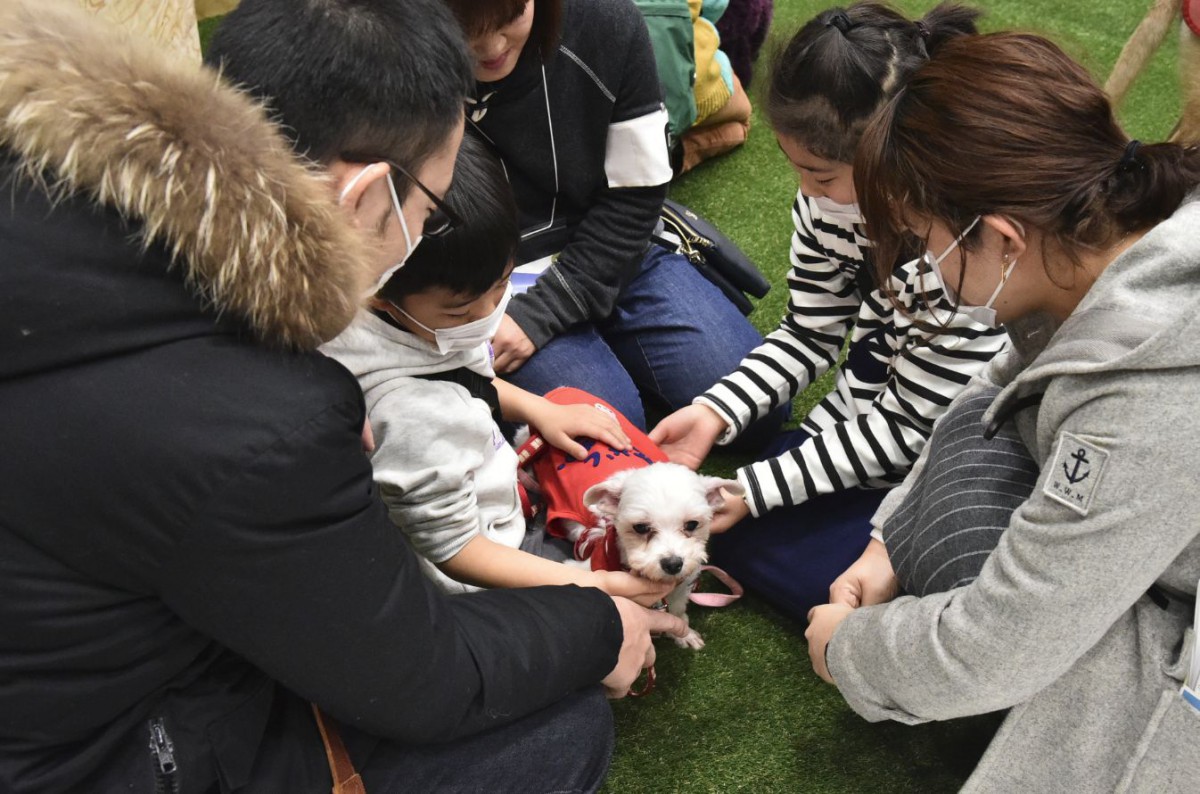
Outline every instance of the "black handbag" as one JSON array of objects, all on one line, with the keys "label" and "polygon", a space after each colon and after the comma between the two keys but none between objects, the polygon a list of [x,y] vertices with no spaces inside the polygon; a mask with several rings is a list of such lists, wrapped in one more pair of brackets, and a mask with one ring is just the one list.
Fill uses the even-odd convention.
[{"label": "black handbag", "polygon": [[[754,307],[745,294],[761,299],[769,292],[770,284],[740,248],[709,222],[687,207],[670,199],[665,199],[661,213],[660,221],[651,237],[651,241],[669,250],[683,255],[746,316]],[[558,218],[555,223],[524,232],[515,257],[519,266],[557,255],[569,243],[577,223],[576,219]],[[519,280],[525,290],[538,274],[518,274],[514,278],[514,286]]]},{"label": "black handbag", "polygon": [[671,199],[665,199],[661,216],[662,222],[652,239],[660,245],[683,255],[745,315],[751,313],[753,306],[745,294],[761,299],[770,291],[770,284],[744,252],[712,224],[689,208]]}]

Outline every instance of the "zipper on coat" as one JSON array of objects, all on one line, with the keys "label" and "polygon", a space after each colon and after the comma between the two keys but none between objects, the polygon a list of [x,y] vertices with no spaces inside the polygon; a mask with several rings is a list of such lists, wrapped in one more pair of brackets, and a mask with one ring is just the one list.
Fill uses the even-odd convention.
[{"label": "zipper on coat", "polygon": [[150,719],[148,724],[150,737],[149,742],[149,748],[155,764],[155,788],[156,794],[175,794],[179,791],[178,782],[178,769],[174,754],[174,745],[165,728],[163,717]]}]

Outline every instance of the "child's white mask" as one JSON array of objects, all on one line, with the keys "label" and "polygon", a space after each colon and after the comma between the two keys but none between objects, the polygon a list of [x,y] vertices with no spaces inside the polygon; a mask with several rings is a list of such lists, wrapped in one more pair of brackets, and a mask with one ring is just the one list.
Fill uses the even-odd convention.
[{"label": "child's white mask", "polygon": [[863,219],[857,203],[842,204],[822,196],[811,199],[820,211],[822,218],[832,221],[844,226],[848,225],[863,224]]},{"label": "child's white mask", "polygon": [[953,251],[957,248],[965,237],[981,221],[981,216],[977,216],[947,248],[942,254],[936,257],[927,251],[923,256],[926,265],[934,274],[941,288],[949,300],[958,304],[957,310],[974,321],[989,328],[994,328],[998,326],[995,309],[993,305],[1015,268],[1017,259],[1010,260],[1002,273],[1001,279],[993,292],[984,305],[976,306],[962,304],[959,297],[948,285],[940,269],[940,263]]},{"label": "child's white mask", "polygon": [[483,318],[458,326],[436,329],[429,328],[394,303],[392,305],[409,320],[432,335],[440,353],[444,355],[459,351],[470,351],[492,339],[498,330],[512,295],[511,284],[507,284],[503,295],[492,312]]},{"label": "child's white mask", "polygon": [[[386,179],[394,209],[398,217],[406,245],[406,253],[400,261],[386,270],[379,278],[373,287],[364,294],[363,298],[368,298],[376,294],[387,282],[393,274],[403,266],[423,237],[419,234],[414,241],[411,237],[390,170],[390,166]],[[345,201],[347,195],[364,175],[369,167],[368,165],[358,172],[343,189],[339,197],[339,204]]]}]

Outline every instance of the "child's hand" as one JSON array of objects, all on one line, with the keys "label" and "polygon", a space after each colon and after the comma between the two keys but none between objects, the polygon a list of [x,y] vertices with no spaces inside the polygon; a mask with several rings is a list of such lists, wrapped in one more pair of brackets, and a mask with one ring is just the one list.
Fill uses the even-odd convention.
[{"label": "child's hand", "polygon": [[671,461],[695,470],[700,467],[715,442],[727,428],[727,423],[710,408],[700,403],[681,408],[663,419],[649,434],[649,438],[661,448]]},{"label": "child's hand", "polygon": [[595,586],[612,596],[623,596],[643,606],[650,607],[663,599],[676,586],[672,582],[656,582],[630,573],[619,571],[592,571]]},{"label": "child's hand", "polygon": [[723,490],[724,504],[716,510],[709,526],[710,534],[720,534],[728,530],[750,514],[749,506],[744,497],[739,495],[735,495]]},{"label": "child's hand", "polygon": [[614,417],[592,405],[580,404],[560,405],[546,401],[540,405],[537,414],[530,422],[543,438],[552,445],[581,460],[587,456],[587,450],[573,439],[580,437],[599,440],[613,448],[623,450],[631,446],[630,440]]}]

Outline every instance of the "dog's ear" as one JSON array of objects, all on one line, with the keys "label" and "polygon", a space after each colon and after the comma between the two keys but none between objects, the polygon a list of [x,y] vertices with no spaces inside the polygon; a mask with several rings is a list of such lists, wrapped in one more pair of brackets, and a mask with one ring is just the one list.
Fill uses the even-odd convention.
[{"label": "dog's ear", "polygon": [[714,510],[718,510],[724,506],[725,502],[722,490],[734,496],[744,496],[745,491],[742,485],[736,480],[706,476],[702,478],[706,493],[706,498],[708,503]]},{"label": "dog's ear", "polygon": [[625,470],[614,474],[602,482],[592,486],[586,490],[583,496],[583,505],[598,517],[612,518],[616,515],[625,481],[631,471]]}]

